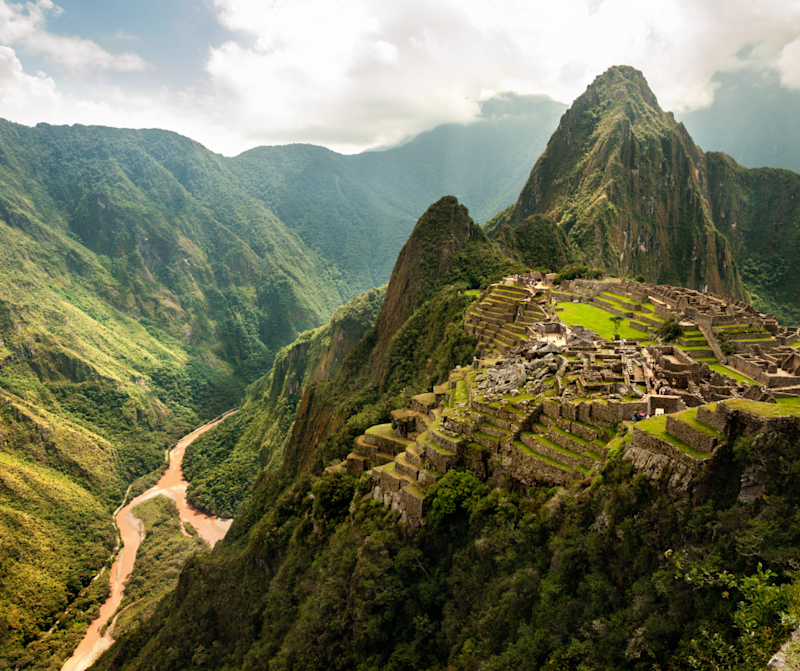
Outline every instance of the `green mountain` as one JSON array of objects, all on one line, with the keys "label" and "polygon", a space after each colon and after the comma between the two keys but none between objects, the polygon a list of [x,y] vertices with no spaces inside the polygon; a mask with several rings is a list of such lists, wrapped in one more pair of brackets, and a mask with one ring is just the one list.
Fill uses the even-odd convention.
[{"label": "green mountain", "polygon": [[[476,297],[464,268],[493,280],[515,269],[453,198],[444,198],[423,215],[399,257],[374,326],[346,357],[332,378],[305,386],[280,469],[262,472],[225,540],[212,553],[189,560],[174,591],[98,660],[96,669],[547,669],[691,669],[714,663],[738,669],[763,669],[763,654],[788,634],[800,609],[791,567],[797,561],[800,445],[790,432],[749,432],[747,421],[727,437],[732,446],[698,474],[693,496],[676,495],[668,477],[649,477],[620,456],[622,435],[603,469],[565,487],[525,486],[514,478],[485,484],[472,470],[453,468],[427,491],[431,501],[421,530],[399,522],[399,514],[374,499],[370,479],[323,468],[341,460],[366,428],[389,420],[391,408],[404,407],[412,396],[448,379],[448,370],[471,363],[477,342],[463,331],[465,313]],[[753,481],[756,470],[769,484],[768,495],[753,506],[739,502],[740,483]],[[776,570],[786,571],[782,586],[774,584]]]},{"label": "green mountain", "polygon": [[568,259],[595,266],[621,277],[643,275],[649,282],[674,284],[744,298],[788,323],[800,321],[800,300],[794,275],[790,271],[800,260],[797,238],[800,225],[796,203],[799,198],[798,175],[784,170],[743,168],[723,154],[704,154],[672,114],[663,112],[641,73],[629,67],[614,67],[596,79],[566,113],[535,166],[516,203],[486,224],[487,233],[530,265],[558,266],[545,258]]},{"label": "green mountain", "polygon": [[515,201],[530,172],[530,168],[542,152],[567,106],[544,96],[505,93],[482,102],[479,119],[467,125],[447,124],[421,134],[403,146],[380,152],[368,152],[345,158],[348,163],[372,189],[388,203],[416,219],[427,209],[428,205],[445,195],[454,195],[466,206],[476,221],[484,222]]},{"label": "green mountain", "polygon": [[197,439],[187,448],[183,463],[183,476],[191,483],[187,495],[190,503],[202,512],[223,517],[231,517],[238,513],[260,470],[278,468],[282,461],[285,444],[291,432],[303,389],[308,385],[329,379],[336,374],[346,356],[373,326],[385,294],[385,287],[370,290],[353,299],[335,313],[328,324],[300,335],[294,343],[280,350],[270,373],[248,388],[239,413],[221,426]]},{"label": "green mountain", "polygon": [[[455,182],[488,212],[495,197],[478,179],[479,153],[497,142],[501,147],[485,158],[499,181],[519,179],[542,147],[559,110],[553,101],[512,98],[490,104],[480,125],[439,129],[405,147],[365,156],[342,156],[323,148],[299,145],[257,149],[228,160],[175,133],[87,127],[22,126],[0,121],[0,457],[4,464],[0,477],[0,566],[0,658],[44,665],[66,654],[103,595],[91,581],[115,546],[110,516],[131,480],[160,466],[165,448],[186,430],[238,403],[246,386],[269,370],[277,352],[306,330],[321,326],[344,302],[387,281],[397,254],[426,205]],[[253,420],[246,412],[229,424],[227,439],[188,460],[195,484],[191,496],[200,507],[221,512],[236,512],[260,466],[280,458],[284,434],[291,429],[301,384],[330,374],[372,321],[380,295],[374,292],[279,357],[275,377],[252,390],[282,399],[278,408]],[[248,450],[238,450],[236,428],[248,425]],[[313,370],[304,363],[325,351],[328,359]],[[217,478],[233,485],[223,496]],[[59,617],[59,629],[47,633]]]},{"label": "green mountain", "polygon": [[[454,634],[463,595],[450,581],[485,536],[505,554],[516,552],[513,536],[494,536],[503,526],[465,515],[416,544],[364,499],[363,516],[339,532],[358,484],[347,478],[310,479],[348,454],[354,438],[473,358],[477,341],[463,331],[464,313],[480,289],[507,273],[580,261],[624,274],[747,296],[785,320],[800,320],[795,279],[798,176],[788,171],[744,169],[723,154],[702,154],[681,125],[663,112],[638,71],[615,67],[597,80],[566,114],[525,183],[543,127],[563,109],[548,100],[508,97],[484,104],[483,120],[472,126],[439,128],[399,148],[349,157],[306,145],[256,149],[228,160],[170,132],[0,124],[0,579],[0,660],[14,668],[49,668],[70,651],[103,598],[102,580],[91,582],[115,546],[110,517],[130,481],[161,466],[164,450],[185,430],[235,404],[253,380],[239,414],[196,443],[186,456],[192,499],[201,509],[238,516],[227,540],[211,557],[190,561],[176,592],[166,597],[147,625],[126,624],[129,634],[105,659],[169,668],[280,665],[315,667],[308,654],[341,668],[451,664],[468,668],[539,640],[528,616],[498,618],[513,639],[491,638],[479,614],[516,585],[525,562],[483,572],[468,630]],[[539,573],[584,520],[582,509],[640,495],[625,470],[609,473],[610,488],[568,510],[575,527],[538,525],[532,538],[544,548]],[[390,561],[366,567],[356,595],[327,577],[352,573],[351,558],[375,531]],[[452,501],[483,501],[476,510],[509,504],[539,516],[544,500],[499,499],[473,481],[453,482]],[[401,600],[354,630],[331,614],[355,620],[365,600],[380,603],[379,571],[394,575]],[[303,645],[328,620],[335,638],[363,641],[336,660]],[[568,595],[535,615],[547,619],[587,597],[556,574],[548,588]],[[661,622],[680,596],[670,590],[653,608],[673,644],[697,622],[686,614],[678,631]],[[462,192],[483,219],[500,210],[482,231],[455,197],[440,198],[444,189]],[[647,595],[664,591],[647,573],[658,562],[651,552],[637,574]],[[712,512],[727,519],[737,514],[725,498]],[[657,491],[647,490],[640,501],[669,506]],[[571,654],[566,633],[548,655]],[[681,530],[663,542],[701,542]],[[639,615],[602,612],[633,625]],[[328,326],[296,335],[319,326],[355,295]],[[597,611],[587,612],[574,626],[588,627]],[[727,555],[736,567],[753,570],[740,556]],[[599,539],[601,554],[621,549]],[[391,278],[385,294],[368,290]],[[314,602],[315,584],[330,590]],[[357,610],[334,609],[344,599]],[[608,571],[600,579],[617,585]]]},{"label": "green mountain", "polygon": [[515,228],[533,215],[545,215],[557,222],[582,260],[622,276],[644,274],[649,281],[682,285],[741,296],[741,284],[724,238],[716,231],[711,215],[702,152],[695,146],[684,127],[675,122],[673,116],[662,111],[640,72],[630,67],[613,68],[596,79],[565,114],[542,156],[538,160],[505,226]]}]

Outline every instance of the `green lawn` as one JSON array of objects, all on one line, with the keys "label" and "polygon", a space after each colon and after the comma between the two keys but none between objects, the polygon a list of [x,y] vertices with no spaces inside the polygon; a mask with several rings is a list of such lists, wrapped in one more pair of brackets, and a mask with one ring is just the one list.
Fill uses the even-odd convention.
[{"label": "green lawn", "polygon": [[710,457],[710,454],[699,451],[666,432],[666,423],[668,415],[660,415],[639,422],[634,426],[637,426],[646,433],[670,443],[678,449],[696,459],[706,459]]},{"label": "green lawn", "polygon": [[799,340],[789,346],[796,348],[800,347],[800,340]]},{"label": "green lawn", "polygon": [[776,398],[777,403],[779,404],[791,406],[800,407],[800,397],[786,397],[784,398]]},{"label": "green lawn", "polygon": [[767,418],[777,416],[800,416],[800,404],[768,403],[764,403],[742,399],[723,400],[724,405],[732,409],[738,409],[750,412]]},{"label": "green lawn", "polygon": [[[558,315],[562,322],[570,326],[581,325],[594,331],[602,337],[611,340],[615,334],[613,324],[610,320],[614,315],[596,306],[582,303],[559,303],[559,307],[564,309]],[[621,338],[632,339],[644,338],[647,334],[632,328],[626,323],[621,323],[618,332]]]},{"label": "green lawn", "polygon": [[755,381],[748,377],[740,373],[719,363],[708,364],[710,369],[724,375],[727,375],[733,378],[739,382],[744,382],[755,383]]}]

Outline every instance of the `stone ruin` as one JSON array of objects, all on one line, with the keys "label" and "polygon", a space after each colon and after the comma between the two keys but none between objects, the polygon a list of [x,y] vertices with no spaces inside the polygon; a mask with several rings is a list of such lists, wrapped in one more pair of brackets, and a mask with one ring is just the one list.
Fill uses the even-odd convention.
[{"label": "stone ruin", "polygon": [[[756,318],[751,307],[714,297],[703,302],[704,294],[671,287],[653,287],[637,283],[581,281],[561,290],[581,289],[577,295],[589,302],[609,303],[641,326],[644,340],[671,314],[680,319],[685,334],[675,343],[643,346],[640,341],[607,341],[590,330],[557,322],[544,304],[529,312],[531,292],[509,292],[506,285],[490,286],[478,303],[486,312],[470,312],[466,328],[481,338],[482,356],[465,368],[457,367],[445,383],[412,398],[408,406],[391,412],[391,423],[374,426],[356,440],[353,452],[337,467],[372,477],[373,497],[396,510],[400,518],[415,527],[422,524],[429,488],[450,469],[461,465],[498,486],[527,488],[536,484],[563,484],[595,474],[611,451],[620,451],[646,476],[664,481],[676,495],[691,496],[699,467],[726,444],[731,416],[745,416],[737,403],[776,402],[771,390],[758,379],[758,373],[787,378],[799,374],[800,354],[776,338],[796,339],[797,334],[770,323],[764,314]],[[730,362],[746,375],[738,358],[753,365],[753,382],[744,382],[709,367],[718,345],[716,330],[726,328],[745,335]],[[479,325],[499,312],[486,302],[493,295],[503,306],[504,316],[540,314],[540,321],[525,324],[526,336],[512,340]],[[758,335],[759,346],[772,337],[776,344],[756,352],[747,338]],[[692,314],[706,320],[702,326],[688,317]],[[658,390],[650,383],[653,376],[660,380]],[[560,337],[559,344],[545,338]]]}]

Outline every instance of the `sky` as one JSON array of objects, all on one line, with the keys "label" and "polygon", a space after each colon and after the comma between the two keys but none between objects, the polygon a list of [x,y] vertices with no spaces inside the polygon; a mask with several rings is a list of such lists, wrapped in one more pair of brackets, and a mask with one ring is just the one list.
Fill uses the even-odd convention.
[{"label": "sky", "polygon": [[479,117],[480,102],[502,92],[545,94],[570,104],[598,75],[612,65],[632,65],[643,72],[663,108],[680,113],[701,109],[713,103],[719,73],[750,71],[777,80],[787,89],[800,90],[800,0],[558,0],[89,0],[0,0],[0,117],[23,124],[92,124],[133,128],[165,128],[189,137],[228,157],[255,146],[308,142],[346,153],[393,145],[442,123],[468,123]]}]

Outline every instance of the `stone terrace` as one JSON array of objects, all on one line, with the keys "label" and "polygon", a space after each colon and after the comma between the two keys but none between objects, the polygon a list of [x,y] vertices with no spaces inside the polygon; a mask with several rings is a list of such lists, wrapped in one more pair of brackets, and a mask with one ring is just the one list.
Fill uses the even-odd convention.
[{"label": "stone terrace", "polygon": [[[450,469],[462,465],[497,486],[563,485],[595,474],[610,453],[621,453],[648,477],[665,482],[676,495],[690,496],[698,469],[726,445],[732,413],[728,404],[741,403],[750,407],[778,409],[772,396],[757,385],[711,369],[713,350],[706,338],[716,328],[729,328],[733,335],[748,334],[732,359],[735,367],[763,385],[764,376],[793,380],[800,375],[800,352],[777,341],[796,336],[745,306],[714,297],[703,304],[701,293],[670,287],[655,287],[629,282],[593,282],[580,280],[565,288],[570,294],[638,322],[647,335],[672,314],[680,318],[684,333],[677,343],[657,345],[607,341],[579,326],[569,328],[549,317],[530,286],[492,285],[467,313],[465,328],[478,337],[483,355],[466,368],[456,368],[445,383],[412,398],[406,407],[392,411],[389,423],[374,426],[355,440],[353,450],[339,467],[372,478],[374,497],[395,509],[414,528],[422,524],[429,489]],[[750,334],[766,332],[777,342],[767,350],[756,350],[767,337],[751,343]],[[560,343],[537,339],[556,332]],[[658,391],[649,384],[653,374],[662,381]],[[688,318],[691,312],[704,326]]]}]

